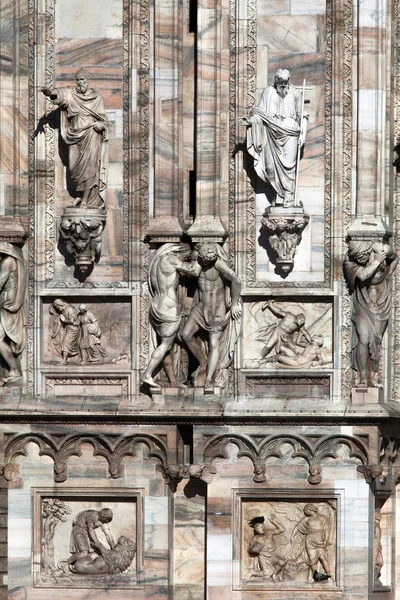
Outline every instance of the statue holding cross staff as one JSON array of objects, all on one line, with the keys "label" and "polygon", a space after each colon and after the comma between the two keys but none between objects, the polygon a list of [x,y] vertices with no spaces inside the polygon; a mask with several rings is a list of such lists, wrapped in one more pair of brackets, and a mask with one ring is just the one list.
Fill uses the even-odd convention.
[{"label": "statue holding cross staff", "polygon": [[290,72],[286,69],[279,69],[275,75],[274,84],[265,88],[258,105],[251,110],[249,116],[240,118],[240,123],[247,126],[247,150],[254,159],[254,169],[262,181],[269,182],[276,192],[276,197],[272,205],[285,208],[301,206],[297,191],[299,162],[302,149],[306,139],[308,120],[308,115],[304,110],[305,80],[302,93],[290,83]]}]

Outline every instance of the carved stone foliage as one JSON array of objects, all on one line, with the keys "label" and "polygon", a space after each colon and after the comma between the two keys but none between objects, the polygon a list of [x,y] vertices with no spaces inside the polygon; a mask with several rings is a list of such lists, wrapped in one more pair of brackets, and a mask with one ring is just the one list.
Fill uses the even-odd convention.
[{"label": "carved stone foliage", "polygon": [[336,578],[336,535],[337,523],[336,512],[337,508],[336,499],[293,499],[289,501],[279,498],[267,500],[247,498],[242,500],[241,513],[241,588],[246,589],[257,589],[272,588],[281,589],[290,588],[294,589],[301,588],[311,581],[313,585],[322,582],[329,587],[333,586]]},{"label": "carved stone foliage", "polygon": [[102,209],[93,209],[77,207],[66,207],[62,215],[60,225],[61,250],[65,249],[65,253],[74,258],[75,266],[80,276],[87,276],[91,271],[95,262],[99,262],[101,254],[102,240],[102,236],[106,223],[106,212]]},{"label": "carved stone foliage", "polygon": [[301,457],[307,462],[309,467],[307,480],[311,484],[319,484],[322,480],[322,469],[323,461],[328,458],[337,458],[340,446],[344,445],[348,447],[350,456],[365,465],[368,461],[368,450],[363,440],[359,438],[343,435],[333,435],[319,436],[309,439],[305,436],[276,434],[262,436],[234,434],[223,434],[225,435],[210,436],[205,443],[203,454],[205,464],[214,466],[214,461],[219,458],[228,459],[228,446],[233,443],[238,449],[238,458],[245,457],[249,458],[253,464],[253,482],[262,483],[266,481],[266,461],[271,457],[282,458],[287,445],[292,446],[291,458]]},{"label": "carved stone foliage", "polygon": [[49,363],[56,363],[80,365],[88,364],[92,365],[106,363],[110,365],[129,367],[130,363],[130,332],[131,322],[129,302],[72,302],[68,299],[55,299],[51,304],[43,303],[44,343],[44,362]]},{"label": "carved stone foliage", "polygon": [[138,530],[141,526],[138,516],[139,509],[137,500],[141,493],[133,490],[123,495],[117,487],[112,496],[98,490],[70,490],[68,495],[63,491],[50,495],[43,490],[35,491],[34,498],[35,511],[39,518],[39,523],[34,522],[34,548],[40,559],[34,567],[34,578],[36,587],[73,588],[131,587],[137,585],[137,548]]},{"label": "carved stone foliage", "polygon": [[[188,383],[196,387],[204,388],[205,393],[215,393],[215,388],[225,388],[227,384],[227,369],[231,363],[235,345],[239,335],[241,312],[240,290],[241,282],[229,265],[225,251],[215,242],[203,242],[196,245],[193,252],[188,244],[168,243],[158,249],[154,255],[149,270],[149,289],[151,298],[149,316],[150,323],[152,328],[154,349],[142,378],[142,383],[152,391],[161,389],[162,383],[152,379],[162,365],[169,382],[165,386],[185,388]],[[177,337],[182,341],[185,348],[199,364],[193,373],[184,374],[182,350],[182,344],[174,344]],[[187,280],[182,277],[197,279],[197,289],[191,304],[187,296]]]},{"label": "carved stone foliage", "polygon": [[278,302],[269,300],[245,304],[244,313],[243,349],[244,367],[252,369],[293,369],[328,368],[332,366],[332,305],[328,302],[305,302],[290,300]]},{"label": "carved stone foliage", "polygon": [[6,463],[12,463],[17,456],[28,456],[27,445],[33,442],[39,446],[39,456],[50,456],[54,462],[54,481],[59,483],[68,480],[68,470],[67,466],[68,460],[71,456],[80,456],[82,444],[88,443],[92,445],[94,455],[103,457],[108,461],[110,477],[116,479],[121,477],[122,461],[124,457],[136,455],[138,445],[143,443],[148,449],[148,457],[157,459],[161,465],[166,466],[167,462],[167,449],[164,441],[159,437],[149,434],[138,434],[127,436],[97,435],[62,435],[38,433],[30,434],[14,434],[6,435],[5,456]]},{"label": "carved stone foliage", "polygon": [[58,570],[55,561],[54,536],[55,530],[59,522],[65,522],[71,513],[71,509],[67,504],[55,498],[53,499],[47,499],[43,500],[42,509],[42,525],[43,529],[42,540],[42,552],[41,561],[42,575],[45,577],[52,577]]},{"label": "carved stone foliage", "polygon": [[274,211],[273,213],[267,209],[262,218],[262,227],[267,234],[270,257],[276,266],[276,273],[281,275],[284,279],[292,270],[294,265],[294,259],[302,239],[302,234],[309,221],[309,215],[304,214],[291,211],[287,213]]},{"label": "carved stone foliage", "polygon": [[376,387],[381,385],[379,367],[382,339],[388,324],[392,303],[392,275],[398,263],[398,257],[394,251],[388,243],[388,233],[383,230],[380,236],[369,236],[364,232],[356,232],[357,221],[348,237],[348,254],[344,264],[344,274],[347,282],[352,303],[351,319],[352,323],[352,332],[350,354],[350,360],[353,373],[353,387]]}]

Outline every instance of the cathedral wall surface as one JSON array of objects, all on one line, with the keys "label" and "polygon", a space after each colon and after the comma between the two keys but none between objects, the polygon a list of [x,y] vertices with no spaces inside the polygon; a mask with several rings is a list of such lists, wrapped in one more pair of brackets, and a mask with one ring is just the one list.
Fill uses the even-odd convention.
[{"label": "cathedral wall surface", "polygon": [[0,584],[0,599],[39,600],[50,598],[225,600],[301,600],[309,595],[322,600],[399,600],[399,465],[400,282],[397,265],[400,250],[398,170],[400,6],[398,0],[220,0],[100,0],[4,0],[0,8]]}]

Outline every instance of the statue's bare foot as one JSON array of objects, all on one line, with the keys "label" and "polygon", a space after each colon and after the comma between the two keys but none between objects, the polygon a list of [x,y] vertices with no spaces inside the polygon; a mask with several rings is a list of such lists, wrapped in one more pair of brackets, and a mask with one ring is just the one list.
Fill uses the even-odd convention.
[{"label": "statue's bare foot", "polygon": [[180,389],[186,389],[187,385],[180,381],[176,381],[170,384]]},{"label": "statue's bare foot", "polygon": [[151,388],[157,389],[161,389],[161,386],[154,381],[152,377],[148,376],[149,377],[144,376],[142,380],[142,383],[147,385]]},{"label": "statue's bare foot", "polygon": [[204,386],[204,391],[207,392],[213,392],[214,390],[214,386],[212,382],[206,380]]},{"label": "statue's bare foot", "polygon": [[3,384],[8,383],[20,378],[21,376],[21,375],[18,371],[14,370],[12,370],[7,377],[3,378]]}]

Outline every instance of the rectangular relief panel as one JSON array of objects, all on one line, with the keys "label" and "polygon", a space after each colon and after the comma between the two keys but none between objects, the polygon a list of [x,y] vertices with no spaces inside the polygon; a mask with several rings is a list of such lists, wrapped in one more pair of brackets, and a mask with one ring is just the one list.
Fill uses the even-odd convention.
[{"label": "rectangular relief panel", "polygon": [[234,589],[244,591],[272,591],[284,593],[290,590],[307,590],[320,593],[337,591],[340,587],[338,511],[340,507],[340,497],[336,495],[307,494],[293,491],[283,494],[270,491],[264,493],[249,491],[234,491],[235,512],[234,549]]},{"label": "rectangular relief panel", "polygon": [[134,589],[141,587],[143,576],[143,553],[142,490],[104,490],[92,488],[78,490],[72,489],[55,490],[33,489],[34,512],[33,537],[34,550],[33,577],[35,587],[71,589],[107,589],[111,588]]},{"label": "rectangular relief panel", "polygon": [[101,373],[109,369],[129,369],[131,362],[131,304],[130,299],[81,297],[46,298],[42,301],[42,313],[41,317],[42,331],[42,365],[64,366],[63,372],[70,367],[90,368],[90,375],[99,366]]},{"label": "rectangular relief panel", "polygon": [[299,298],[282,297],[275,301],[267,297],[261,299],[247,297],[244,306],[242,354],[243,358],[243,368],[266,374],[279,370],[283,373],[293,370],[300,372],[305,370],[311,375],[313,371],[331,370],[333,365],[333,308],[331,298],[319,297]]}]

